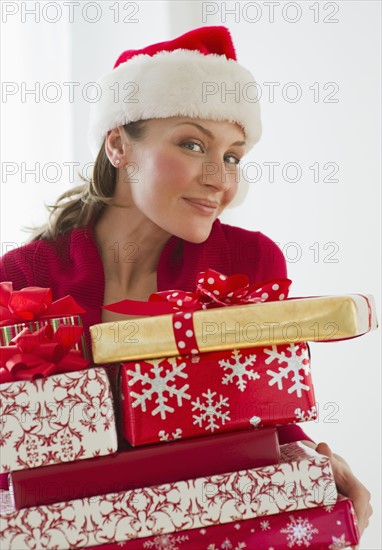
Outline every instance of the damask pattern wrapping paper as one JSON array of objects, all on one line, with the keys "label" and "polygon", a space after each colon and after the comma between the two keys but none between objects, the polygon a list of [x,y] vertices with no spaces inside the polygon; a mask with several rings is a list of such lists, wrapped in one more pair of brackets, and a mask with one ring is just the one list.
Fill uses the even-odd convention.
[{"label": "damask pattern wrapping paper", "polygon": [[0,434],[0,472],[5,472],[37,467],[113,453],[117,450],[117,438],[111,390],[106,371],[100,367],[42,378],[36,380],[11,382],[0,385]]},{"label": "damask pattern wrapping paper", "polygon": [[238,522],[169,534],[155,536],[144,539],[139,539],[95,547],[94,550],[246,550],[277,550],[309,548],[309,550],[340,550],[358,544],[359,538],[353,506],[350,500],[340,496],[335,506],[325,506],[302,510],[295,513],[285,513]]},{"label": "damask pattern wrapping paper", "polygon": [[320,506],[335,505],[337,494],[329,459],[298,443],[281,446],[281,464],[261,468],[173,483],[96,497],[2,513],[0,517],[0,534],[3,550],[20,550],[34,548],[62,550],[75,547],[79,548],[187,530],[234,522],[247,519]]}]

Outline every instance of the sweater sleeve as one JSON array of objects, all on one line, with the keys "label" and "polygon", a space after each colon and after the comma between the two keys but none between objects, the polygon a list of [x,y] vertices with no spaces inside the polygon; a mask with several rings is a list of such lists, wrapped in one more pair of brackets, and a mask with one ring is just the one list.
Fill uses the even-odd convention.
[{"label": "sweater sleeve", "polygon": [[33,262],[34,254],[36,249],[37,243],[31,243],[8,252],[0,258],[0,281],[3,282],[8,281],[13,283],[14,290],[19,290],[27,286],[32,286],[36,284],[33,275]]},{"label": "sweater sleeve", "polygon": [[249,277],[251,284],[260,283],[268,280],[287,277],[287,269],[285,259],[281,250],[275,242],[261,232],[255,232],[232,226],[226,224],[222,224],[222,228],[224,232],[230,251],[232,273],[244,273]]},{"label": "sweater sleeve", "polygon": [[258,238],[260,254],[260,260],[262,275],[262,280],[266,281],[267,280],[277,278],[287,278],[287,267],[285,258],[279,246],[267,236],[259,232],[258,234]]}]

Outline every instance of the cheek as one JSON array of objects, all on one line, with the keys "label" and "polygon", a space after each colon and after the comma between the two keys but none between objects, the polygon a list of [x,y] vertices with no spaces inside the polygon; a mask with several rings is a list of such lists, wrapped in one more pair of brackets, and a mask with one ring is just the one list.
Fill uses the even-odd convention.
[{"label": "cheek", "polygon": [[227,192],[225,196],[225,200],[226,204],[228,204],[232,202],[240,191],[239,186],[240,188],[240,182],[237,182],[238,177],[236,178],[232,178],[230,189]]},{"label": "cheek", "polygon": [[182,190],[182,188],[186,187],[190,177],[196,177],[196,167],[186,160],[180,158],[171,154],[167,154],[163,152],[152,157],[149,168],[150,168],[151,176],[154,175],[156,181],[160,181],[163,189],[168,188],[172,191]]}]

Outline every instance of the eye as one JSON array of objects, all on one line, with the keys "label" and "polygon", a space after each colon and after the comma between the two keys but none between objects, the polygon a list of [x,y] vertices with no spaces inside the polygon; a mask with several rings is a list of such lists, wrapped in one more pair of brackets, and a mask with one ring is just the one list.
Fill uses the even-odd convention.
[{"label": "eye", "polygon": [[192,141],[182,142],[181,146],[192,151],[199,152],[204,152],[202,145],[198,142],[197,142]]},{"label": "eye", "polygon": [[[224,160],[225,163],[230,164],[234,164],[238,165],[239,164],[241,159],[233,155],[227,154],[229,155],[225,155]],[[228,159],[230,160],[227,160]]]}]

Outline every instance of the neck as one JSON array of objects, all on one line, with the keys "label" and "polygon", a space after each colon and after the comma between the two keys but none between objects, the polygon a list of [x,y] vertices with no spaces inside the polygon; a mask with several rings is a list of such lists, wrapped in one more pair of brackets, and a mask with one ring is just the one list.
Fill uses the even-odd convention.
[{"label": "neck", "polygon": [[156,273],[159,260],[163,247],[171,236],[145,217],[140,211],[133,207],[123,207],[107,206],[101,217],[95,225],[95,237],[100,250],[106,280],[113,281],[128,289],[140,284],[143,279]]}]

